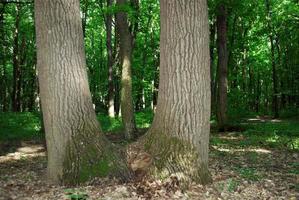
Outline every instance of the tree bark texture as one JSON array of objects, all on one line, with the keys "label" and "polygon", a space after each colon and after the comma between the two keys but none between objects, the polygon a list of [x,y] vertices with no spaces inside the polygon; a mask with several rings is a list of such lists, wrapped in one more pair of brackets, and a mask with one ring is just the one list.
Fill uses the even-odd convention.
[{"label": "tree bark texture", "polygon": [[210,83],[209,31],[207,5],[206,0],[182,0],[178,1],[160,0],[161,11],[160,68],[159,90],[157,108],[153,123],[145,138],[145,151],[152,155],[153,159],[153,166],[150,171],[152,175],[160,177],[175,175],[184,183],[196,182],[209,183],[211,179],[208,169],[208,154],[210,123],[210,102],[211,98]]},{"label": "tree bark texture", "polygon": [[82,22],[80,16],[79,0],[35,0],[35,7],[36,32],[37,40],[37,64],[41,99],[48,154],[48,166],[47,171],[49,179],[55,183],[75,185],[88,180],[95,176],[116,175],[126,178],[129,173],[125,163],[112,146],[103,135],[96,117],[93,107],[88,83],[83,39]]},{"label": "tree bark texture", "polygon": [[[123,123],[125,130],[125,135],[126,139],[133,139],[135,136],[136,128],[134,114],[134,110],[132,92],[132,74],[131,70],[132,64],[133,39],[130,31],[127,19],[127,14],[123,11],[121,11],[116,14],[116,22],[120,41],[120,53],[122,70],[121,79],[121,114]],[[117,5],[121,8],[126,5],[127,1],[125,0],[117,0]]]},{"label": "tree bark texture", "polygon": [[219,130],[224,129],[227,122],[227,94],[228,82],[227,78],[228,70],[228,62],[227,41],[227,13],[226,8],[224,4],[219,4],[217,8],[217,36],[218,58],[218,89],[217,114],[218,128],[221,129]]}]

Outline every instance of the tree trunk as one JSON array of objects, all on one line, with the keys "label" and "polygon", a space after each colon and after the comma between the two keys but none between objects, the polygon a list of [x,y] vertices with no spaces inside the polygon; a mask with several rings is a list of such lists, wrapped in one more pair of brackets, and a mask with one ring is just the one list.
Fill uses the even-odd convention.
[{"label": "tree trunk", "polygon": [[145,150],[153,157],[153,164],[149,172],[152,176],[166,177],[174,173],[185,185],[191,182],[210,183],[211,179],[208,169],[208,153],[210,126],[210,101],[211,97],[210,82],[209,30],[207,6],[206,0],[183,0],[177,1],[161,0],[161,10],[160,69],[159,94],[157,108],[153,123],[144,140]]},{"label": "tree trunk", "polygon": [[231,28],[231,35],[229,43],[230,44],[228,50],[229,48],[228,57],[228,66],[232,66],[232,71],[231,73],[233,77],[233,80],[231,82],[231,87],[235,89],[237,88],[238,67],[238,64],[235,64],[234,61],[234,51],[235,47],[236,29],[237,21],[238,17],[235,15],[233,19],[233,22]]},{"label": "tree trunk", "polygon": [[82,25],[84,39],[86,36],[86,29],[88,14],[89,3],[91,3],[87,0],[84,0],[82,4],[83,4],[82,20]]},{"label": "tree trunk", "polygon": [[217,36],[218,58],[218,91],[217,114],[218,126],[219,130],[224,130],[227,122],[227,89],[228,85],[227,76],[228,61],[227,42],[227,13],[226,8],[224,4],[220,4],[217,8],[218,11],[217,16]]},{"label": "tree trunk", "polygon": [[[123,123],[125,130],[125,135],[126,139],[133,139],[135,136],[136,128],[134,116],[134,110],[132,94],[132,72],[131,74],[132,57],[133,43],[132,36],[129,30],[129,26],[127,20],[127,14],[123,11],[121,11],[116,14],[116,20],[118,28],[118,32],[120,39],[120,53],[122,70],[121,79],[121,114]],[[126,0],[117,0],[117,5],[121,7],[126,4]]]},{"label": "tree trunk", "polygon": [[20,112],[21,110],[21,104],[20,99],[21,93],[20,88],[21,90],[21,68],[20,64],[19,45],[19,33],[20,13],[20,5],[17,4],[16,7],[16,12],[15,27],[13,39],[14,43],[13,48],[13,82],[12,101],[12,111],[15,112]]},{"label": "tree trunk", "polygon": [[93,107],[87,77],[82,26],[80,16],[79,1],[75,0],[60,0],[56,1],[46,0],[35,0],[35,11],[37,46],[37,64],[41,99],[48,154],[48,166],[47,171],[49,179],[55,183],[71,184],[72,185],[80,183],[90,179],[96,176],[115,175],[126,178],[129,173],[126,164],[103,135],[96,117]]},{"label": "tree trunk", "polygon": [[[109,13],[106,17],[105,23],[106,27],[106,35],[107,39],[106,43],[107,49],[108,58],[107,62],[108,66],[108,113],[110,117],[115,117],[114,104],[114,95],[115,89],[114,91],[113,74],[113,69],[114,61],[113,56],[112,37],[112,15],[110,14]],[[113,6],[112,5],[112,0],[107,0],[107,7]]]},{"label": "tree trunk", "polygon": [[3,112],[7,111],[6,108],[6,75],[6,67],[5,50],[4,51],[5,47],[4,21],[4,16],[5,8],[6,4],[0,4],[0,33],[1,37],[0,44],[1,48],[0,49],[0,67],[2,64],[2,67],[0,69],[0,78],[1,78],[0,82],[1,86],[0,97],[1,98],[0,107]]},{"label": "tree trunk", "polygon": [[271,49],[271,55],[272,73],[273,88],[272,105],[272,111],[274,115],[274,118],[278,118],[279,117],[278,108],[278,100],[277,79],[277,75],[275,57],[275,50],[273,32],[273,27],[271,22],[272,18],[270,4],[269,0],[266,0],[266,4],[267,18],[269,33],[269,37]]},{"label": "tree trunk", "polygon": [[210,27],[210,67],[211,85],[211,112],[215,111],[216,100],[216,96],[214,88],[215,88],[216,82],[214,74],[214,51],[216,44],[215,46],[216,30],[216,24],[214,19]]}]

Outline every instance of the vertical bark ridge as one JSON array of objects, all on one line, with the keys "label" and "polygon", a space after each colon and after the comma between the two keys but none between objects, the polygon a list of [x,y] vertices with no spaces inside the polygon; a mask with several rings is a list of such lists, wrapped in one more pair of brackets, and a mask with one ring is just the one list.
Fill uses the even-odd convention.
[{"label": "vertical bark ridge", "polygon": [[[35,0],[35,11],[37,43],[37,62],[44,123],[46,136],[48,155],[48,176],[52,182],[75,185],[85,181],[95,176],[107,175],[108,171],[112,173],[118,173],[129,174],[128,169],[119,163],[123,160],[105,138],[98,123],[95,112],[93,108],[87,77],[82,26],[80,15],[79,1],[75,0],[59,0],[55,1],[47,0]],[[116,166],[112,170],[106,168],[111,166]],[[110,158],[106,155],[109,151]]]},{"label": "vertical bark ridge", "polygon": [[[122,120],[124,125],[125,131],[125,137],[128,139],[133,139],[135,136],[136,128],[134,114],[134,110],[132,92],[132,74],[131,70],[132,64],[133,39],[129,29],[129,26],[127,20],[127,14],[123,11],[121,11],[116,14],[116,21],[120,38],[120,49],[122,70],[121,75],[121,110]],[[126,5],[127,1],[125,0],[117,0],[117,4],[121,7]]]},{"label": "vertical bark ridge", "polygon": [[[210,62],[209,51],[209,34],[207,10],[207,4],[205,0],[193,0],[171,1],[161,0],[161,39],[160,80],[157,110],[153,123],[146,137],[149,142],[145,142],[148,150],[155,157],[161,152],[169,157],[164,156],[162,160],[169,174],[184,174],[189,179],[206,183],[210,181],[208,170],[208,149],[210,105],[210,70],[209,66]],[[168,143],[163,141],[164,137]]]}]

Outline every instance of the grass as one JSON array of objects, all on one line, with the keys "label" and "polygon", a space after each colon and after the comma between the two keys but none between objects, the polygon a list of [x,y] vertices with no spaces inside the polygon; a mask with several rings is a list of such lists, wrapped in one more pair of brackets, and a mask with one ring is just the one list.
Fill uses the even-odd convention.
[{"label": "grass", "polygon": [[[43,135],[41,132],[41,128],[40,117],[39,113],[33,113],[26,112],[22,113],[0,113],[0,141],[25,140],[39,139],[43,137]],[[122,131],[123,127],[121,122],[121,118],[117,117],[115,118],[111,118],[107,116],[103,115],[97,115],[98,119],[104,132],[118,132]],[[136,122],[138,128],[148,128],[150,125],[153,118],[153,113],[149,112],[139,112],[135,114]]]},{"label": "grass", "polygon": [[[252,122],[243,120],[235,123],[241,126],[246,130],[241,133],[234,133],[234,136],[238,139],[222,138],[216,134],[211,133],[211,144],[219,147],[228,148],[245,148],[258,147],[282,149],[297,150],[299,149],[299,120],[294,118],[294,119],[283,120],[278,122],[273,122],[269,121],[265,122]],[[40,138],[42,137],[40,119],[39,113],[0,113],[0,140],[28,140]],[[113,132],[118,133],[122,131],[123,127],[121,122],[121,118],[113,118],[103,115],[98,115],[98,119],[100,122],[104,132]],[[139,112],[135,115],[137,127],[140,128],[148,128],[150,125],[153,118],[153,113],[148,111],[149,112]],[[251,158],[254,162],[256,159],[254,155],[251,155]]]},{"label": "grass", "polygon": [[[239,133],[232,133],[231,137],[223,138],[216,134],[212,134],[211,139],[211,144],[213,145],[220,146],[226,148],[255,148],[259,147],[268,148],[273,148],[283,150],[299,150],[299,120],[294,118],[289,119],[284,119],[280,121],[253,122],[243,120],[235,123],[234,125],[238,125],[242,127],[246,131]],[[234,137],[236,139],[230,139]]]},{"label": "grass", "polygon": [[41,127],[39,115],[38,113],[0,113],[0,140],[19,140],[36,139],[40,138],[42,135],[40,131]]},{"label": "grass", "polygon": [[[100,121],[102,128],[104,132],[119,132],[123,130],[122,122],[121,121],[121,117],[118,117],[112,118],[105,115],[100,114],[99,116],[98,114],[98,120]],[[137,112],[135,115],[136,124],[138,128],[148,128],[150,125],[152,121],[153,117],[153,113],[149,111],[145,112]]]}]

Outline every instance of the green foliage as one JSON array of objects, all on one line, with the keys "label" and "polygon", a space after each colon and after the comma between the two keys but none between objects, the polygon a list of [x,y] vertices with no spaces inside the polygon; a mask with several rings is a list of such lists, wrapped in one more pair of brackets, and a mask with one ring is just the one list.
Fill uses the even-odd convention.
[{"label": "green foliage", "polygon": [[[100,115],[102,114],[98,115],[98,120],[100,121],[102,128],[104,132],[118,132],[122,130],[123,128],[121,121],[121,118],[118,117],[112,118],[105,115]],[[137,127],[140,128],[148,128],[150,125],[152,121],[153,117],[153,113],[150,111],[146,111],[144,112],[138,112],[135,114]]]},{"label": "green foliage", "polygon": [[[298,116],[299,78],[298,80],[299,48],[298,43],[299,35],[298,28],[299,4],[292,0],[270,0],[271,18],[269,18],[264,1],[210,0],[209,5],[209,19],[211,27],[215,27],[217,13],[216,8],[220,1],[227,6],[228,14],[228,76],[228,116],[232,121],[238,118],[253,116],[257,114],[272,114],[272,101],[273,95],[277,96],[281,105],[279,105],[281,117],[289,117]],[[144,0],[135,5],[130,1],[121,6],[114,4],[108,7],[107,2],[94,0],[86,1],[81,0],[81,9],[85,34],[85,44],[87,68],[92,99],[96,107],[96,112],[106,116],[108,104],[108,80],[106,34],[105,20],[108,14],[114,18],[116,13],[123,12],[127,13],[131,32],[135,36],[134,41],[133,62],[132,66],[133,92],[135,111],[148,110],[152,109],[153,98],[158,86],[160,53],[159,41],[160,37],[160,8],[159,1],[153,0]],[[33,111],[37,110],[36,102],[37,96],[36,58],[33,4],[19,4],[20,24],[18,30],[19,36],[18,40],[19,48],[18,56],[25,59],[22,65],[21,91],[22,111]],[[0,53],[0,79],[1,93],[0,110],[11,110],[11,100],[13,80],[13,55],[15,26],[16,22],[17,4],[11,3],[5,5],[3,23],[0,21],[0,43],[2,47]],[[121,73],[117,43],[117,38],[115,22],[112,27],[113,54],[115,62],[113,68],[115,92],[115,102],[119,104],[120,83],[119,79]],[[211,50],[213,50],[212,75],[212,80],[217,83],[217,52],[216,37],[211,37]],[[273,93],[272,61],[275,62],[277,70],[277,94]],[[112,131],[105,128],[110,124],[115,125],[112,129],[121,129],[117,120],[104,121],[103,130]],[[272,35],[274,40],[274,60],[271,57],[269,36]],[[25,41],[25,48],[22,48],[22,41]],[[271,22],[271,29],[267,22]]]},{"label": "green foliage", "polygon": [[241,168],[237,169],[237,170],[242,178],[243,178],[249,181],[257,181],[261,179],[261,177],[257,174],[256,169],[247,167],[248,168]]},{"label": "green foliage", "polygon": [[67,199],[70,200],[87,200],[88,198],[88,194],[86,192],[82,191],[78,191],[74,189],[67,189],[64,191]]},{"label": "green foliage", "polygon": [[0,113],[0,140],[25,140],[36,139],[40,139],[44,136],[43,135],[40,130],[41,126],[40,122],[39,115],[38,113],[32,113],[26,112],[28,113]]},{"label": "green foliage", "polygon": [[239,182],[233,179],[228,179],[227,184],[227,189],[230,193],[231,192],[237,191],[236,190],[239,184]]},{"label": "green foliage", "polygon": [[[9,140],[7,141],[16,140],[20,140],[43,139],[44,136],[41,130],[40,113],[35,113],[26,112],[22,113],[0,113],[0,140]],[[117,118],[111,118],[105,115],[101,114],[102,115],[98,115],[98,120],[100,121],[102,128],[105,132],[118,132],[123,129],[121,121],[121,118],[115,117]],[[148,128],[152,121],[153,117],[153,113],[150,111],[146,111],[144,112],[140,112],[136,113],[136,122],[138,128]]]},{"label": "green foliage", "polygon": [[104,132],[109,132],[113,131],[116,132],[122,130],[123,127],[122,126],[121,119],[117,117],[113,118],[110,117],[102,114],[98,115],[97,117],[101,124],[102,128]]},{"label": "green foliage", "polygon": [[290,165],[291,169],[289,171],[290,174],[294,174],[299,175],[299,162],[295,162]]}]

